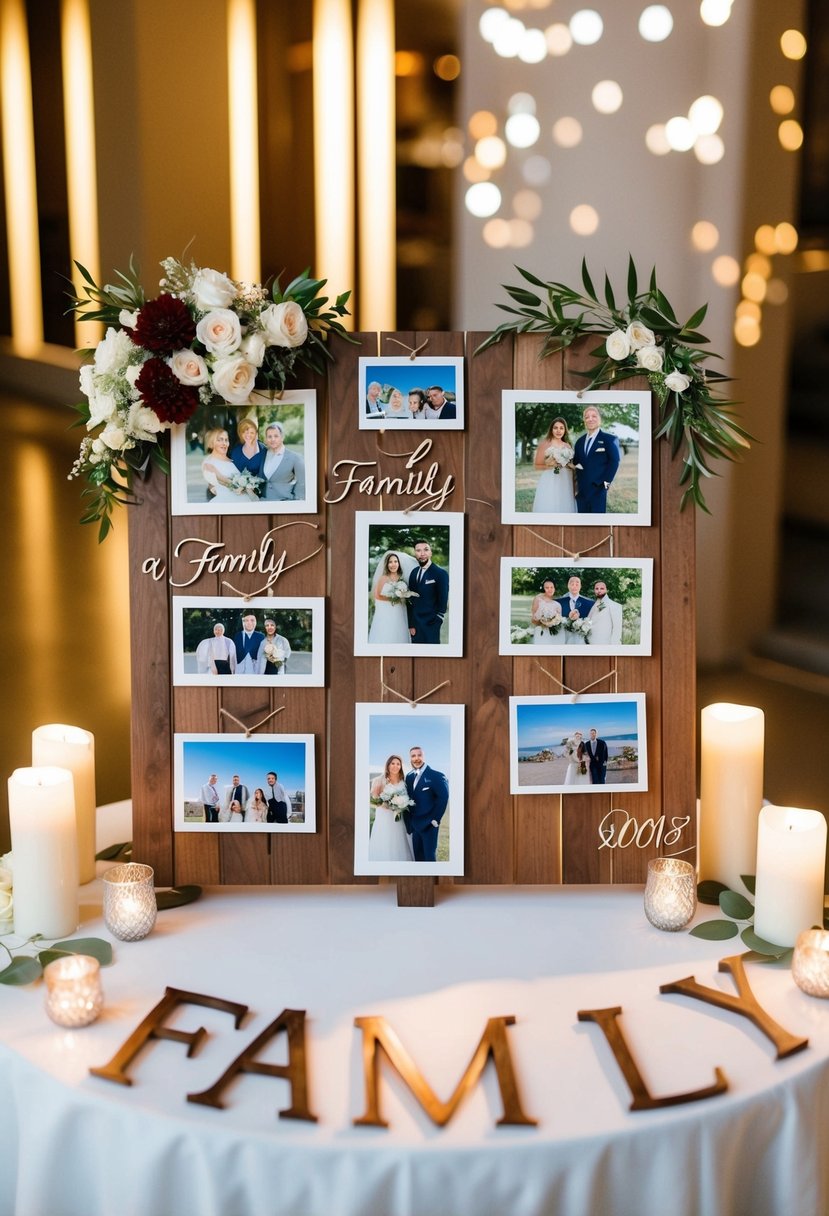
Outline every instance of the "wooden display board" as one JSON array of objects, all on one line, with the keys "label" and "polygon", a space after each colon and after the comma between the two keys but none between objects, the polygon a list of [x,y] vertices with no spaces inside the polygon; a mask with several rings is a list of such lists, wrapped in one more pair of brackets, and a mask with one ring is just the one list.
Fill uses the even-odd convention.
[{"label": "wooden display board", "polygon": [[[463,877],[440,882],[487,884],[642,883],[650,857],[669,852],[695,860],[695,790],[694,518],[691,511],[679,512],[678,466],[664,441],[653,444],[651,525],[643,527],[586,527],[530,527],[501,524],[501,390],[579,389],[585,383],[572,373],[589,365],[592,339],[539,362],[540,338],[509,339],[473,357],[487,333],[357,334],[357,346],[336,339],[328,379],[309,377],[299,385],[317,390],[318,512],[301,516],[170,516],[168,481],[155,471],[141,488],[142,502],[129,510],[132,662],[132,784],[136,858],[155,867],[157,884],[346,884],[379,880],[354,876],[354,801],[355,703],[397,700],[388,689],[413,699],[448,681],[428,702],[466,706],[465,868]],[[352,491],[336,504],[332,469],[337,460],[376,461],[381,475],[398,475],[401,462],[385,454],[412,451],[412,432],[359,430],[358,360],[361,355],[395,356],[426,343],[421,356],[465,356],[465,430],[429,432],[442,483],[451,474],[455,486],[442,510],[466,513],[464,658],[354,658],[355,512],[410,510],[413,500],[386,494],[381,499]],[[278,533],[290,564],[320,548],[316,555],[282,573],[270,596],[326,596],[326,687],[300,688],[173,687],[171,672],[171,579],[183,580],[176,546],[188,536],[223,543],[229,553],[254,551],[270,528],[299,518],[313,527],[292,526]],[[592,556],[654,559],[652,655],[602,658],[583,648],[565,658],[498,654],[499,574],[501,557],[537,556],[547,545]],[[262,729],[283,734],[312,734],[316,741],[316,831],[306,834],[174,833],[172,813],[173,733],[240,731],[222,710],[250,727],[279,707],[283,710]],[[509,794],[509,697],[560,694],[554,680],[579,691],[613,673],[597,691],[645,693],[647,711],[648,791],[626,794]],[[430,904],[434,898],[435,877],[397,878],[399,902]],[[204,573],[185,590],[187,595],[224,595],[219,575]],[[240,573],[232,583],[244,595],[260,591],[263,575]],[[659,826],[688,818],[678,839],[660,848]],[[645,379],[626,381],[624,388],[648,391]]]}]

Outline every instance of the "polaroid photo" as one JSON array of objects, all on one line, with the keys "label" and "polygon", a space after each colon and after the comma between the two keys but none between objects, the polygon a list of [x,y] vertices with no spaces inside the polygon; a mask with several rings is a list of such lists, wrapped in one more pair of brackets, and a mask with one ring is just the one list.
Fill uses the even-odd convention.
[{"label": "polaroid photo", "polygon": [[579,654],[604,656],[651,655],[652,647],[653,560],[632,558],[570,559],[538,557],[501,558],[500,587],[499,653],[512,655],[555,654],[573,658]]},{"label": "polaroid photo", "polygon": [[462,875],[464,871],[464,705],[389,704],[384,702],[356,704],[355,763],[355,874],[392,875]]},{"label": "polaroid photo", "polygon": [[364,357],[359,359],[358,418],[359,429],[374,430],[385,427],[408,430],[463,430],[465,423],[464,380],[463,358],[457,357],[431,357],[427,355],[413,360],[408,357]]},{"label": "polaroid photo", "polygon": [[651,518],[651,402],[650,393],[614,391],[564,392],[521,389],[502,392],[502,523],[571,526],[648,526]]},{"label": "polaroid photo", "polygon": [[575,701],[570,695],[510,697],[510,789],[513,794],[566,794],[647,791],[647,745],[644,692],[627,694],[583,695]]},{"label": "polaroid photo", "polygon": [[171,510],[173,515],[271,515],[287,513],[316,513],[317,506],[316,392],[312,390],[291,390],[277,397],[267,392],[254,392],[246,404],[237,406],[220,401],[200,406],[188,421],[171,429]]}]

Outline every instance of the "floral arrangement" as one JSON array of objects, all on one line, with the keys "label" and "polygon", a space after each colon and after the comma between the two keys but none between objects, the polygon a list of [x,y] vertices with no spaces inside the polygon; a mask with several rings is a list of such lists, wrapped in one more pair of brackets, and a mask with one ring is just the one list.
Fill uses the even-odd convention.
[{"label": "floral arrangement", "polygon": [[564,624],[567,631],[574,634],[584,636],[585,642],[589,644],[589,634],[592,629],[592,621],[587,618],[576,617],[572,618],[568,617]]},{"label": "floral arrangement", "polygon": [[564,444],[559,447],[548,447],[544,455],[544,463],[556,474],[560,473],[561,468],[566,468],[573,459],[575,453],[573,448],[568,445]]},{"label": "floral arrangement", "polygon": [[510,633],[510,640],[511,644],[522,644],[530,642],[535,632],[530,628],[519,626],[511,626]]},{"label": "floral arrangement", "polygon": [[410,589],[402,579],[394,581],[390,580],[385,583],[382,594],[392,604],[401,604],[412,598],[419,598],[419,593]]},{"label": "floral arrangement", "polygon": [[272,641],[265,641],[263,652],[267,661],[272,664],[278,666],[283,665],[286,659],[286,653],[283,647]]},{"label": "floral arrangement", "polygon": [[659,403],[656,437],[666,437],[675,455],[682,453],[682,509],[690,500],[707,512],[701,480],[714,475],[709,462],[718,459],[734,460],[752,438],[736,421],[732,413],[734,402],[715,396],[713,387],[729,379],[723,373],[704,366],[706,359],[720,356],[702,349],[709,341],[698,329],[707,312],[707,303],[680,324],[670,303],[658,286],[654,269],[646,290],[639,292],[637,269],[630,257],[627,278],[627,301],[619,305],[607,274],[604,281],[604,301],[600,300],[584,260],[582,264],[582,291],[557,282],[546,282],[517,266],[517,271],[537,291],[521,286],[504,286],[513,303],[497,306],[514,317],[498,326],[479,348],[478,352],[501,340],[508,333],[538,333],[547,335],[540,357],[551,355],[590,334],[602,338],[591,354],[599,361],[592,370],[573,373],[588,380],[588,391],[613,385],[631,377],[645,375]]},{"label": "floral arrangement", "polygon": [[230,477],[229,486],[234,492],[240,495],[245,494],[252,499],[258,496],[258,487],[264,482],[264,478],[256,476],[248,470],[242,470],[235,473]]},{"label": "floral arrangement", "polygon": [[166,473],[169,466],[158,436],[174,424],[186,422],[198,407],[219,399],[232,405],[245,405],[253,389],[280,392],[298,364],[320,373],[331,354],[325,342],[331,332],[347,336],[339,318],[347,315],[348,291],[331,302],[320,293],[326,282],[302,273],[282,291],[278,277],[270,291],[263,285],[238,282],[218,271],[168,258],[163,261],[159,296],[146,300],[132,259],[127,273],[117,272],[118,283],[99,286],[83,266],[75,263],[83,281],[80,294],[71,293],[70,310],[81,318],[106,324],[106,334],[80,372],[80,388],[86,400],[76,407],[87,430],[69,477],[86,477],[86,511],[81,522],[99,524],[99,541],[108,534],[114,505],[131,501],[134,478],[153,464]]},{"label": "floral arrangement", "polygon": [[542,604],[537,619],[542,627],[551,631],[554,635],[559,632],[564,622],[559,607],[552,608],[546,604]]},{"label": "floral arrangement", "polygon": [[395,822],[400,820],[404,811],[414,804],[414,800],[409,797],[408,793],[399,791],[396,786],[387,783],[377,796],[373,796],[370,800],[372,805],[385,807],[395,812],[394,816]]}]

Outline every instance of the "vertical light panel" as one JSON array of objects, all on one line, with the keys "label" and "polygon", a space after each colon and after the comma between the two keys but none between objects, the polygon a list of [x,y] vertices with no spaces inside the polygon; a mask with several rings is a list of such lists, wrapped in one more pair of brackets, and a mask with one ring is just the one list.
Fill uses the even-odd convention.
[{"label": "vertical light panel", "polygon": [[261,277],[259,189],[257,50],[255,0],[228,0],[228,73],[231,240],[231,277],[256,283]]},{"label": "vertical light panel", "polygon": [[357,38],[357,120],[358,142],[359,306],[360,328],[367,330],[395,329],[396,318],[395,47],[393,0],[359,0]]},{"label": "vertical light panel", "polygon": [[28,37],[24,0],[0,0],[0,93],[2,104],[3,158],[6,196],[7,236],[10,283],[12,339],[17,352],[23,355],[35,355],[43,340],[40,263],[31,80]]},{"label": "vertical light panel", "polygon": [[[354,287],[355,261],[354,219],[355,213],[353,32],[350,0],[314,0],[313,21],[313,63],[316,274],[326,278],[334,296]],[[343,318],[348,328],[353,328],[353,318]]]},{"label": "vertical light panel", "polygon": [[[96,282],[100,282],[100,259],[97,194],[97,177],[91,39],[88,0],[61,0],[61,39],[70,254],[73,264],[76,260],[87,268]],[[78,348],[94,346],[101,336],[100,324],[75,320],[75,341]]]}]

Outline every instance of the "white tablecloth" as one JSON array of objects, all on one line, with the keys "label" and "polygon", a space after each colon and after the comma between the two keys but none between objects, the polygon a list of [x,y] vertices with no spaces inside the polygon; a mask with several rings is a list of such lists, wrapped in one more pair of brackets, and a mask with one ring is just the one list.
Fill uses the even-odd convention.
[{"label": "white tablecloth", "polygon": [[[749,964],[748,977],[763,1006],[790,1031],[810,1037],[807,1051],[775,1063],[773,1046],[743,1018],[679,996],[659,996],[659,984],[688,976],[732,992],[732,979],[717,972],[717,960],[742,947],[657,932],[643,918],[641,888],[441,889],[435,909],[397,908],[394,887],[306,889],[213,888],[193,905],[160,913],[156,929],[143,943],[115,943],[115,964],[103,972],[107,1006],[97,1024],[66,1033],[47,1020],[40,986],[0,989],[0,1213],[17,1216],[516,1216],[666,1216],[816,1216],[829,1210],[829,1005],[800,994],[786,969]],[[389,1130],[351,1125],[364,1110],[360,1035],[352,1019],[373,1014],[386,1016],[438,1096],[448,1100],[490,1016],[515,1015],[509,1034],[523,1105],[538,1127],[495,1127],[502,1110],[492,1067],[444,1130],[435,1127],[391,1070],[383,1065],[382,1104]],[[185,1095],[211,1086],[235,1057],[284,1008],[307,1009],[310,1099],[318,1124],[279,1120],[276,1112],[289,1103],[283,1080],[243,1075],[226,1093],[224,1111],[187,1103]],[[161,997],[166,985],[242,1002],[251,1010],[238,1032],[226,1014],[186,1005],[173,1021],[184,1029],[206,1026],[210,1036],[192,1060],[176,1042],[150,1042],[130,1068],[131,1089],[90,1076],[88,1067],[105,1063]],[[598,1026],[577,1022],[577,1010],[622,1005],[622,1028],[652,1093],[658,1095],[710,1085],[715,1064],[725,1069],[730,1092],[709,1101],[652,1112],[629,1113],[629,1093]],[[100,917],[100,882],[84,888],[81,933],[108,936]],[[285,1062],[284,1035],[260,1057]]]}]

